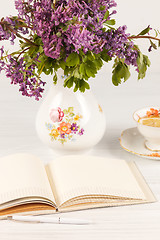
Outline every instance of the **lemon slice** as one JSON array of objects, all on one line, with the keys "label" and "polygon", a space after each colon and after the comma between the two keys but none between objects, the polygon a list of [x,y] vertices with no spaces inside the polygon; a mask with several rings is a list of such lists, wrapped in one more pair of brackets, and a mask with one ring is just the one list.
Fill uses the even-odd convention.
[{"label": "lemon slice", "polygon": [[140,123],[144,125],[155,127],[160,127],[160,118],[154,118],[156,117],[152,118],[142,118],[139,120],[139,124]]}]

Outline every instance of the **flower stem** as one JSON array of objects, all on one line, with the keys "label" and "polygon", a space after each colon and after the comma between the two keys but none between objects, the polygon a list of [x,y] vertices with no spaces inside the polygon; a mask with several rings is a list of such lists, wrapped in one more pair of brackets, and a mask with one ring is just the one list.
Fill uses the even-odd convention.
[{"label": "flower stem", "polygon": [[155,40],[160,41],[160,39],[152,36],[142,36],[139,35],[135,36],[131,36],[127,38],[130,39],[151,39]]},{"label": "flower stem", "polygon": [[0,24],[3,28],[3,24],[7,29],[8,30],[13,33],[18,37],[25,40],[27,42],[31,44],[32,45],[38,46],[38,45],[26,38],[19,34],[18,31],[17,31],[9,26],[8,24],[5,24],[5,22],[0,21]]},{"label": "flower stem", "polygon": [[17,57],[17,59],[26,51],[30,49],[30,47],[27,47],[29,48],[25,48],[22,52],[21,51]]}]

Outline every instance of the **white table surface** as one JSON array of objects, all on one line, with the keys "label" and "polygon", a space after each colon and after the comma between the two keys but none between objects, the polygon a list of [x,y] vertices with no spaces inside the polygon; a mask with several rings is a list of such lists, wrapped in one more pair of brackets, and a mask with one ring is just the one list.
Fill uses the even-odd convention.
[{"label": "white table surface", "polygon": [[[58,240],[65,239],[65,240],[72,239],[98,239],[120,240],[139,239],[160,239],[160,161],[149,160],[141,158],[124,151],[120,146],[119,139],[122,130],[132,127],[136,125],[132,118],[132,114],[135,110],[144,106],[159,105],[160,97],[160,73],[149,73],[146,78],[137,83],[135,73],[127,83],[115,88],[111,83],[110,74],[105,74],[105,67],[101,72],[98,80],[92,81],[92,88],[102,106],[106,114],[107,126],[105,135],[101,142],[90,152],[96,156],[116,157],[122,159],[127,159],[135,161],[158,200],[158,202],[151,204],[106,208],[72,212],[60,215],[72,218],[82,218],[92,220],[96,223],[84,226],[47,224],[32,224],[7,221],[0,221],[0,240],[7,240],[11,239],[18,240],[43,240],[54,239]],[[42,144],[36,135],[35,126],[35,117],[38,109],[41,103],[21,96],[16,86],[11,86],[6,78],[1,73],[0,90],[0,157],[11,153],[20,152],[26,152],[35,154],[41,158],[45,163],[56,157],[55,153]]]}]

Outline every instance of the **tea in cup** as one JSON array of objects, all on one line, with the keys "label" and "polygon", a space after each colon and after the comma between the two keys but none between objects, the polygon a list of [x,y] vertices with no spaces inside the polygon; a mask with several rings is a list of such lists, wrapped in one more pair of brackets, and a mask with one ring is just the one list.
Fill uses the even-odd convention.
[{"label": "tea in cup", "polygon": [[145,140],[145,145],[149,150],[154,151],[160,151],[160,108],[158,107],[147,107],[136,111],[133,115],[134,120],[137,122],[137,127],[140,133],[144,136]]}]

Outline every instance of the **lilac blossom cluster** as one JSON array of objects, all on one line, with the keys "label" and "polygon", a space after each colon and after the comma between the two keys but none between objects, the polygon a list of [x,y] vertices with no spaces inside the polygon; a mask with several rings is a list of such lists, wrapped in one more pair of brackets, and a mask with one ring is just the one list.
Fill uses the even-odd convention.
[{"label": "lilac blossom cluster", "polygon": [[[12,57],[10,56],[8,56],[9,62],[6,67],[6,76],[10,78],[11,78],[11,84],[19,84],[20,88],[19,91],[23,93],[21,94],[30,97],[34,96],[36,100],[40,100],[38,99],[43,96],[40,94],[44,91],[43,87],[45,84],[45,82],[42,82],[40,79],[38,83],[37,80],[37,78],[33,76],[33,72],[35,72],[35,65],[32,65],[27,68],[26,67],[25,63],[23,58],[20,58],[18,62]],[[24,74],[25,72],[25,76]]]},{"label": "lilac blossom cluster", "polygon": [[21,20],[17,18],[7,17],[6,18],[1,20],[0,25],[0,41],[5,40],[10,40],[11,44],[14,44],[14,41],[17,36],[21,36],[19,35],[22,34],[24,35],[29,33],[28,28],[26,27],[22,27],[21,24],[22,22],[18,20]]},{"label": "lilac blossom cluster", "polygon": [[13,30],[15,26],[15,23],[9,18],[7,18],[3,20],[3,22],[0,26],[0,41],[5,40],[10,40],[12,45],[13,43],[14,45],[14,40],[16,37],[16,36],[12,30],[11,32],[8,28],[8,30],[4,30],[3,23],[7,23],[10,29],[12,27]]},{"label": "lilac blossom cluster", "polygon": [[[44,88],[45,82],[44,82],[39,79],[39,81],[36,80],[38,79],[34,76],[35,68],[36,66],[32,64],[31,66],[27,67],[26,68],[26,63],[24,62],[24,58],[22,57],[18,60],[10,55],[7,56],[8,61],[7,65],[3,60],[0,60],[0,73],[3,69],[5,72],[7,77],[11,79],[11,84],[18,84],[20,88],[19,89],[23,96],[33,97],[34,96],[36,100],[40,100],[38,99],[43,96],[41,94],[44,90]],[[3,47],[0,49],[1,53],[1,59],[3,56],[4,52]]]},{"label": "lilac blossom cluster", "polygon": [[[105,48],[111,57],[115,56],[119,57],[126,58],[126,63],[129,64],[136,65],[137,51],[133,49],[133,43],[128,40],[128,34],[126,34],[126,27],[121,27],[116,30],[113,29],[103,32],[103,25],[106,20],[104,16],[107,10],[117,6],[116,2],[113,0],[101,0],[83,1],[65,0],[55,1],[55,6],[53,6],[53,1],[49,0],[43,0],[39,1],[31,0],[27,2],[20,0],[15,1],[16,8],[19,12],[19,17],[25,19],[26,23],[33,27],[34,30],[42,40],[45,54],[54,59],[58,59],[60,56],[62,51],[65,49],[66,56],[72,52],[77,52],[78,54],[81,48],[85,54],[89,51],[91,51],[96,54],[100,53]],[[111,16],[117,12],[114,9],[109,15],[107,20],[109,20]]]},{"label": "lilac blossom cluster", "polygon": [[[44,88],[45,83],[39,79],[38,81],[34,75],[36,67],[36,65],[32,64],[28,67],[26,67],[26,63],[22,57],[20,58],[13,57],[9,55],[4,56],[4,47],[3,45],[0,49],[0,74],[2,72],[1,71],[5,71],[6,76],[11,79],[11,84],[18,84],[19,86],[19,91],[22,92],[22,95],[30,97],[34,96],[37,101],[41,97],[43,96],[41,94],[44,90],[43,86]],[[0,29],[0,41],[5,40],[10,40],[11,44],[14,44],[14,40],[18,37],[16,36],[21,37],[20,33],[24,35],[29,33],[28,29],[27,27],[23,27],[22,28],[20,19],[16,18],[10,18],[6,18],[1,20]]]},{"label": "lilac blossom cluster", "polygon": [[115,30],[113,30],[106,32],[106,35],[104,40],[105,44],[104,48],[108,50],[108,54],[110,57],[114,57],[114,55],[121,59],[125,59],[125,63],[128,65],[138,66],[137,65],[137,60],[138,54],[137,49],[134,49],[134,44],[132,41],[128,41],[128,37],[131,35],[125,33],[125,32],[127,28],[126,26],[122,26]]}]

